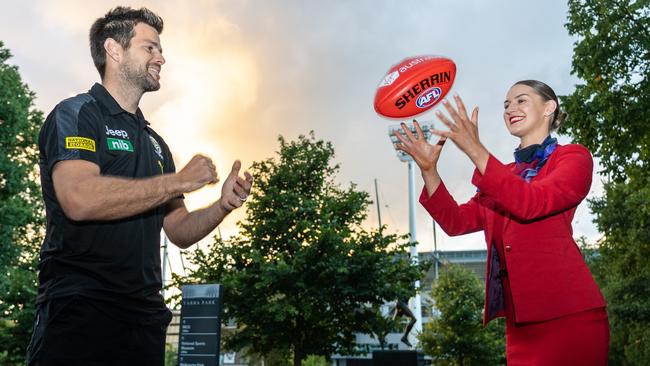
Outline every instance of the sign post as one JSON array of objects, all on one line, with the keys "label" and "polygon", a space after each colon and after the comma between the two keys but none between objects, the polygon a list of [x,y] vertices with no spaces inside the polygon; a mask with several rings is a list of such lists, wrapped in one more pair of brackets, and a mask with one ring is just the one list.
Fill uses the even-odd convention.
[{"label": "sign post", "polygon": [[205,285],[182,285],[182,303],[179,334],[178,361],[179,366],[219,366],[221,321],[223,301],[223,287],[218,284],[207,284]]}]

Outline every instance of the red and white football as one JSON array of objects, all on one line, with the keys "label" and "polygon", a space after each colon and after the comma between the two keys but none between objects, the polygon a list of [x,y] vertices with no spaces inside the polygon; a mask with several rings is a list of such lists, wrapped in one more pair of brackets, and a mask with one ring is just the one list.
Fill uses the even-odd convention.
[{"label": "red and white football", "polygon": [[442,100],[452,87],[456,72],[456,65],[451,59],[441,56],[426,55],[406,58],[399,63],[391,67],[377,88],[374,100],[374,107],[377,113],[385,117],[394,118],[403,118],[412,117],[428,110]]}]

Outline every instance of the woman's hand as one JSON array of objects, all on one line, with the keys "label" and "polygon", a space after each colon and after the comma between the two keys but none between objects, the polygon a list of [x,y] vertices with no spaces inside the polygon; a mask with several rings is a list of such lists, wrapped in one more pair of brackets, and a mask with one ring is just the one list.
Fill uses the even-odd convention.
[{"label": "woman's hand", "polygon": [[478,131],[478,107],[473,108],[471,119],[468,116],[467,111],[462,100],[458,95],[453,95],[456,102],[457,109],[452,106],[447,99],[443,100],[443,104],[450,116],[451,120],[440,111],[436,111],[436,115],[440,121],[448,127],[450,131],[443,131],[435,129],[431,132],[441,137],[451,139],[458,147],[462,151],[471,159],[482,175],[483,174],[490,154],[480,141]]},{"label": "woman's hand", "polygon": [[446,140],[446,137],[442,137],[436,145],[431,145],[426,139],[422,131],[418,122],[414,119],[414,124],[416,131],[415,136],[408,127],[403,122],[401,125],[406,136],[403,136],[397,129],[392,133],[399,139],[400,143],[396,144],[396,148],[406,153],[412,157],[420,169],[428,192],[429,196],[435,192],[440,184],[441,180],[437,170],[437,165],[441,151]]},{"label": "woman's hand", "polygon": [[425,173],[437,172],[437,165],[443,145],[446,140],[446,137],[442,137],[436,145],[431,145],[426,139],[418,122],[415,119],[413,122],[417,133],[414,135],[405,123],[400,123],[405,135],[404,137],[398,130],[393,131],[393,133],[399,140],[401,142],[396,144],[396,148],[406,153],[412,157],[424,175]]}]

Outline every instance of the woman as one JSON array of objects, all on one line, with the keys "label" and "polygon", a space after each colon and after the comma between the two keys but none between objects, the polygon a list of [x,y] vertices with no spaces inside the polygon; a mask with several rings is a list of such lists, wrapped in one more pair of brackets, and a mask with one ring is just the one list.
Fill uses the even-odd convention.
[{"label": "woman", "polygon": [[[483,230],[488,246],[488,258],[486,272],[485,324],[495,317],[506,316],[506,357],[509,365],[606,365],[609,346],[609,328],[605,302],[572,236],[571,222],[578,204],[587,196],[591,183],[593,163],[589,150],[579,145],[560,145],[549,134],[558,127],[566,115],[560,111],[558,98],[550,87],[540,81],[526,80],[515,83],[508,92],[504,104],[504,121],[509,132],[520,139],[520,145],[515,151],[515,162],[505,165],[492,156],[478,138],[478,108],[474,108],[470,119],[460,97],[455,94],[456,109],[446,100],[442,101],[450,117],[438,111],[435,115],[448,127],[448,131],[432,130],[441,139],[435,146],[427,143],[417,122],[415,136],[403,125],[405,136],[395,133],[401,142],[397,147],[412,156],[420,169],[425,183],[420,202],[448,235],[455,236]],[[452,140],[477,166],[471,182],[478,188],[477,194],[465,204],[458,205],[448,192],[437,171],[437,162],[446,139]]]}]

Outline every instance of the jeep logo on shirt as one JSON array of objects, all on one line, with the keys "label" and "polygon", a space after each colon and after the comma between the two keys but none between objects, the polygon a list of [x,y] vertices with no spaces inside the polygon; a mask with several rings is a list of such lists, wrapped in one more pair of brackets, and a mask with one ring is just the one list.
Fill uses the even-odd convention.
[{"label": "jeep logo on shirt", "polygon": [[106,131],[106,135],[120,137],[124,139],[129,139],[128,133],[124,130],[117,130],[109,129],[108,126],[105,125]]}]

